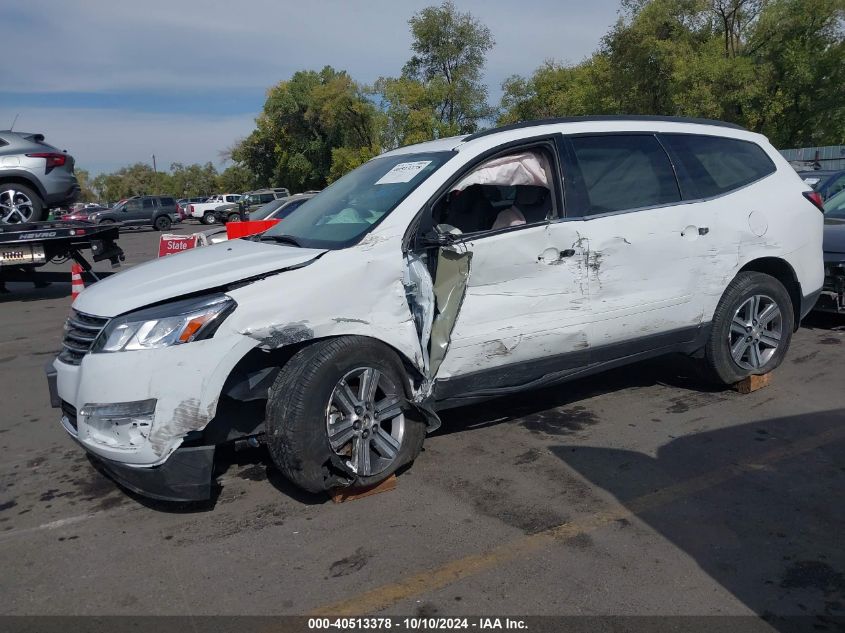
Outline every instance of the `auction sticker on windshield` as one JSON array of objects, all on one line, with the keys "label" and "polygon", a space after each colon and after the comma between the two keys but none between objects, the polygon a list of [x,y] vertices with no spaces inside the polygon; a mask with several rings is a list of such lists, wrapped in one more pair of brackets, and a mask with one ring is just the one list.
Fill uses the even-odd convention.
[{"label": "auction sticker on windshield", "polygon": [[432,162],[430,161],[417,161],[411,162],[400,163],[396,165],[376,182],[374,184],[378,185],[383,184],[402,183],[409,182],[414,176]]}]

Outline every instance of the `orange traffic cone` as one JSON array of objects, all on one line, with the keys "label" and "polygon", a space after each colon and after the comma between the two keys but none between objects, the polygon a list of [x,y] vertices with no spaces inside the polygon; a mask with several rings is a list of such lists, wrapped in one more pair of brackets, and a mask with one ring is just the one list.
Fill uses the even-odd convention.
[{"label": "orange traffic cone", "polygon": [[82,268],[78,263],[74,262],[71,267],[72,300],[75,300],[79,294],[83,291],[85,287],[82,278]]}]

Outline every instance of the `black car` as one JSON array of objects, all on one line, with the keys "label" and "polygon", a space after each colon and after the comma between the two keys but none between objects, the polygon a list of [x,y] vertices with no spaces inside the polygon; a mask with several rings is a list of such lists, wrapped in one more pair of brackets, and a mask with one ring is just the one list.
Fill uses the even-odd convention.
[{"label": "black car", "polygon": [[98,224],[118,222],[125,226],[152,226],[159,231],[165,231],[170,229],[173,223],[179,220],[176,201],[173,197],[165,196],[136,196],[120,202],[110,209],[94,213],[89,216],[89,220]]},{"label": "black car", "polygon": [[823,200],[827,200],[845,188],[845,170],[815,170],[817,171],[803,172],[799,173],[800,177],[816,191],[819,192]]},{"label": "black car", "polygon": [[825,278],[822,293],[814,309],[822,311],[845,314],[845,189],[829,199],[824,205],[825,213],[823,246],[824,254]]}]

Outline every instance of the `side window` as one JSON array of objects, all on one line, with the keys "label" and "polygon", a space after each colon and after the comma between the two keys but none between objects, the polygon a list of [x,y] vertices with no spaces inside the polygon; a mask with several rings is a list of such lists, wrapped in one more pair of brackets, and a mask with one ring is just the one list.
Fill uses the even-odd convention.
[{"label": "side window", "polygon": [[520,150],[484,161],[459,180],[433,207],[433,223],[441,233],[464,234],[503,229],[514,226],[544,222],[554,215],[554,173],[551,155],[545,147]]},{"label": "side window", "polygon": [[260,203],[265,204],[274,200],[275,196],[272,194],[260,194],[259,199]]},{"label": "side window", "polygon": [[147,210],[154,209],[155,207],[155,203],[154,199],[150,198],[143,198],[142,202],[142,206],[143,210]]},{"label": "side window", "polygon": [[570,139],[588,201],[587,215],[591,215],[668,204],[682,200],[670,160],[656,138],[651,135],[603,135],[570,137]]},{"label": "side window", "polygon": [[833,179],[831,183],[829,184],[825,193],[826,197],[830,197],[845,189],[845,174],[841,174],[838,178]]},{"label": "side window", "polygon": [[281,210],[273,214],[272,218],[278,219],[282,219],[286,217],[305,202],[304,198],[303,200],[293,201],[284,206]]},{"label": "side window", "polygon": [[137,212],[141,210],[141,201],[136,199],[127,201],[124,205],[124,211],[129,212]]},{"label": "side window", "polygon": [[175,205],[175,200],[172,198],[170,198],[165,197],[160,199],[160,205],[163,207],[174,207]]},{"label": "side window", "polygon": [[744,186],[774,172],[776,168],[774,164],[762,148],[752,142],[715,136],[676,134],[665,134],[660,137],[671,150],[685,173],[682,177],[682,185],[685,198],[704,198],[716,196]]}]

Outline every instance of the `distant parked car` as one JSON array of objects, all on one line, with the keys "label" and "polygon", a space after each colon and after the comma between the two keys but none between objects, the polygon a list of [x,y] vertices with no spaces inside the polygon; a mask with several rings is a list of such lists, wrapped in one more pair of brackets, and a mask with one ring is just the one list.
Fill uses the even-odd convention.
[{"label": "distant parked car", "polygon": [[188,208],[190,216],[199,220],[204,224],[212,224],[216,222],[214,210],[221,205],[239,202],[242,196],[238,194],[220,194],[207,199],[205,202],[195,203],[190,203]]},{"label": "distant parked car", "polygon": [[296,194],[287,198],[279,199],[265,205],[250,213],[248,217],[249,220],[258,220],[283,219],[315,195],[306,193],[307,194]]},{"label": "distant parked car", "polygon": [[815,190],[819,192],[823,200],[827,200],[845,188],[845,170],[815,170],[817,171],[803,172],[799,173],[802,179]]},{"label": "distant parked car", "polygon": [[242,210],[247,214],[251,213],[260,207],[274,200],[289,197],[291,192],[286,188],[275,188],[271,189],[262,189],[246,193],[240,201]]},{"label": "distant parked car", "polygon": [[74,157],[44,142],[44,134],[1,131],[0,130],[0,224],[32,222],[44,220],[49,209],[70,205],[79,196],[80,188],[74,173]]},{"label": "distant parked car", "polygon": [[823,243],[825,274],[824,286],[819,300],[815,307],[816,310],[845,314],[845,189],[827,200],[824,205],[824,239]]},{"label": "distant parked car", "polygon": [[[224,205],[215,210],[215,214],[221,224],[236,221],[280,220],[286,217],[305,202],[314,197],[314,194],[296,194],[288,198],[281,198],[265,204],[257,210],[250,213],[248,217],[242,217],[236,205]],[[228,240],[228,233],[224,226],[202,232],[210,244],[214,244]],[[254,230],[245,227],[242,236],[259,233],[268,228],[264,226]]]},{"label": "distant parked car", "polygon": [[90,220],[99,224],[119,222],[126,226],[140,226],[149,225],[160,231],[165,231],[170,229],[173,223],[179,221],[176,199],[168,196],[136,196],[120,202],[111,209],[94,213],[89,216]]},{"label": "distant parked car", "polygon": [[99,206],[89,207],[86,206],[81,209],[71,210],[67,213],[64,214],[59,218],[63,221],[89,221],[90,214],[109,210],[104,207]]}]

